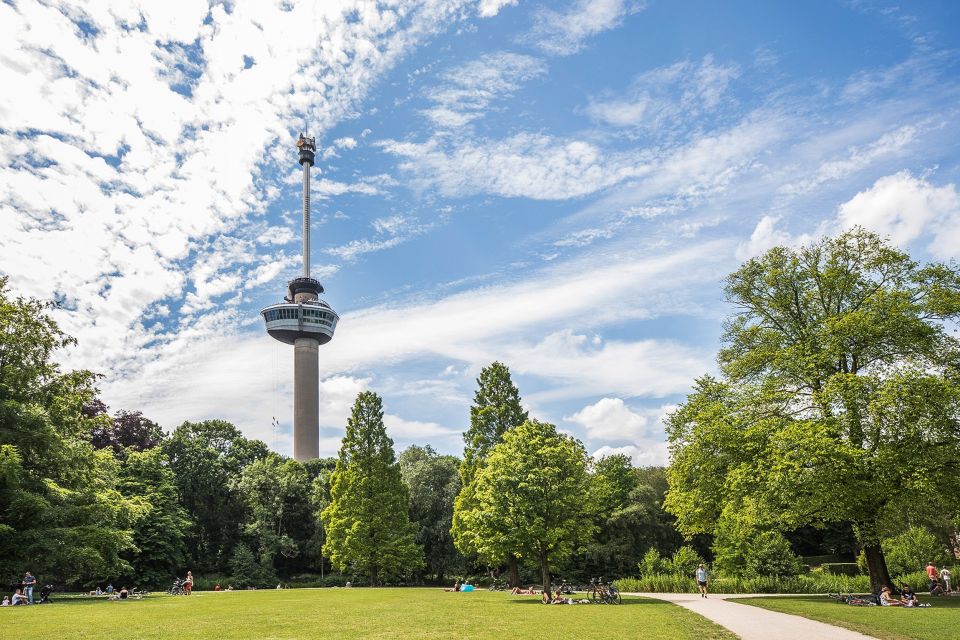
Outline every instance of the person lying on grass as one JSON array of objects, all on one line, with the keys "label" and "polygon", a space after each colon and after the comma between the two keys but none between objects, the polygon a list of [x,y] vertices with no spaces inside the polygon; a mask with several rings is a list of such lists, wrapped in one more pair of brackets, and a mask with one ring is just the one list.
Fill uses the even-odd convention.
[{"label": "person lying on grass", "polygon": [[531,587],[527,589],[523,589],[519,587],[514,587],[511,592],[514,595],[537,595],[539,592],[535,588],[531,586]]}]

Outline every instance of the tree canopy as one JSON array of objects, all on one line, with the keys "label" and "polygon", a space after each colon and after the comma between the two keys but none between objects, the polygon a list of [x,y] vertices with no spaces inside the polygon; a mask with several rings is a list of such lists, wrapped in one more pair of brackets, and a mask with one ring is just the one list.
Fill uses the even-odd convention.
[{"label": "tree canopy", "polygon": [[382,401],[377,394],[367,391],[359,394],[352,409],[331,481],[330,502],[320,515],[326,528],[325,554],[342,570],[354,567],[367,573],[371,585],[378,585],[382,577],[408,572],[420,566],[422,554],[415,541],[416,528],[408,516],[408,490],[402,480],[399,465],[396,461],[392,441],[387,435],[383,420]]},{"label": "tree canopy", "polygon": [[562,561],[584,545],[593,533],[588,495],[588,457],[581,443],[573,438],[559,433],[553,425],[537,421],[528,421],[504,434],[501,443],[493,447],[475,479],[477,508],[464,515],[464,525],[473,531],[477,552],[488,561],[493,561],[512,553],[540,569],[545,593],[549,594],[551,587],[551,564]]},{"label": "tree canopy", "polygon": [[879,539],[910,515],[921,521],[942,508],[956,513],[960,459],[960,391],[957,384],[960,349],[948,326],[960,317],[960,274],[954,266],[938,264],[921,265],[871,232],[857,229],[795,249],[779,247],[749,261],[728,277],[724,293],[736,311],[726,324],[719,360],[722,377],[698,379],[694,391],[668,421],[672,456],[667,504],[683,534],[712,533],[720,520],[740,519],[755,527],[788,530],[811,524],[844,523],[853,527],[865,552],[875,588],[889,580]]}]

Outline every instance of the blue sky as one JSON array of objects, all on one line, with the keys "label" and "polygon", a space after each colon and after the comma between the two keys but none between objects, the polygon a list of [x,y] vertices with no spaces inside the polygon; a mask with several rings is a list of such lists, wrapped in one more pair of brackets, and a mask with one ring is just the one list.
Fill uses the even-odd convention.
[{"label": "blue sky", "polygon": [[286,280],[298,272],[300,180],[293,139],[306,124],[320,147],[313,182],[313,264],[341,321],[335,340],[321,350],[321,449],[333,454],[355,394],[369,387],[384,396],[388,430],[399,445],[430,443],[443,452],[458,452],[479,369],[497,358],[510,366],[530,413],[582,438],[591,452],[626,451],[639,465],[667,461],[661,417],[681,400],[695,377],[713,370],[723,319],[722,278],[741,262],[777,244],[797,245],[857,224],[876,230],[921,259],[953,260],[960,250],[959,6],[950,2],[744,2],[431,0],[382,2],[215,3],[182,1],[175,8],[135,3],[3,2],[0,11],[0,269],[21,293],[63,301],[57,319],[81,342],[63,361],[103,372],[102,395],[112,408],[140,409],[170,429],[184,420],[223,417],[284,453],[290,453],[292,352],[264,333],[257,311],[283,296]]}]

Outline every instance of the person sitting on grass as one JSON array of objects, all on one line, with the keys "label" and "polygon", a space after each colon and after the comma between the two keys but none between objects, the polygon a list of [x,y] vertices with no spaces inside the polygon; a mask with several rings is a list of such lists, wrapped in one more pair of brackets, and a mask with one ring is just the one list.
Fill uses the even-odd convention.
[{"label": "person sitting on grass", "polygon": [[909,585],[903,585],[900,601],[904,606],[911,607],[918,607],[920,604],[915,593]]},{"label": "person sitting on grass", "polygon": [[459,592],[461,589],[461,584],[459,580],[460,579],[456,580],[455,585],[451,588],[445,588],[444,591],[447,592]]},{"label": "person sitting on grass", "polygon": [[2,602],[1,604],[0,602],[0,606],[9,606],[11,605],[9,596],[4,596]]},{"label": "person sitting on grass", "polygon": [[22,594],[21,589],[17,589],[12,597],[12,606],[23,605],[28,605],[28,597]]},{"label": "person sitting on grass", "polygon": [[903,606],[902,602],[894,597],[891,592],[889,586],[885,585],[881,588],[880,599],[879,597],[881,606]]}]

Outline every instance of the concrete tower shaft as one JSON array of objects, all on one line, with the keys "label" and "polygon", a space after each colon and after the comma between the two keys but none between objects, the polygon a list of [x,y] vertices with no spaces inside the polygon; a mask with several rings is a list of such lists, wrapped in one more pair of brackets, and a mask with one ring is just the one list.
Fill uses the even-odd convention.
[{"label": "concrete tower shaft", "polygon": [[294,459],[300,461],[311,460],[319,457],[319,385],[318,340],[311,338],[297,338],[294,344]]}]

